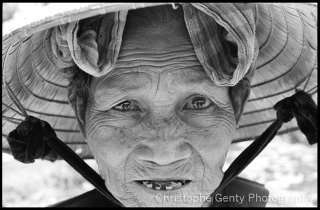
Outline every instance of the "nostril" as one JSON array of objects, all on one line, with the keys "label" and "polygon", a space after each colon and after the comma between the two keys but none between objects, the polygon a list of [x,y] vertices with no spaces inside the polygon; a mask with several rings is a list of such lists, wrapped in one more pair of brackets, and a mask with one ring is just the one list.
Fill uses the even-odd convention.
[{"label": "nostril", "polygon": [[148,160],[144,160],[145,163],[155,165],[159,165],[159,164],[153,161]]},{"label": "nostril", "polygon": [[142,160],[142,162],[145,166],[146,165],[154,167],[166,166],[175,164],[178,165],[183,163],[189,160],[187,159],[178,159],[180,160],[168,161],[158,161],[146,160]]},{"label": "nostril", "polygon": [[172,164],[178,162],[182,160],[185,160],[190,158],[192,154],[192,146],[185,142],[182,142],[179,140],[175,141],[151,141],[145,142],[145,144],[135,148],[134,153],[135,157],[146,164],[155,165],[155,166]]}]

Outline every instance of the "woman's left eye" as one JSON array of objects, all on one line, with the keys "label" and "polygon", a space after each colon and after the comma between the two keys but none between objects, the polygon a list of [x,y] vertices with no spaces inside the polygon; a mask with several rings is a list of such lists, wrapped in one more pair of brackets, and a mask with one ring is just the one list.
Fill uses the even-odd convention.
[{"label": "woman's left eye", "polygon": [[127,100],[127,101],[122,102],[112,107],[112,109],[119,111],[125,112],[126,111],[140,111],[140,109],[134,102],[130,101]]},{"label": "woman's left eye", "polygon": [[199,109],[197,110],[205,109],[212,105],[212,101],[205,97],[201,96],[195,96],[188,100],[188,102],[184,105],[183,109]]}]

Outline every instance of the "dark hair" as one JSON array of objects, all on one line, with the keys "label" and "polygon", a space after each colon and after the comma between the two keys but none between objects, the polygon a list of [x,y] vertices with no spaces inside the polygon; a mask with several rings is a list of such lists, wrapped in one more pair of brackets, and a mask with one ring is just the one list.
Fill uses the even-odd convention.
[{"label": "dark hair", "polygon": [[75,104],[77,97],[82,98],[85,106],[87,105],[88,99],[90,95],[89,90],[90,92],[90,85],[92,77],[92,76],[82,70],[77,66],[73,66],[75,67],[71,67],[66,70],[66,74],[69,81],[68,88],[68,98],[69,102],[74,109],[76,104]]},{"label": "dark hair", "polygon": [[[171,5],[165,5],[163,6],[157,6],[128,11],[128,13],[125,28],[123,34],[123,36],[128,33],[134,28],[137,30],[141,30],[141,32],[145,33],[145,29],[148,28],[148,32],[153,33],[165,33],[167,30],[161,30],[162,26],[167,28],[174,27],[182,27],[184,23],[183,18],[183,11],[180,5],[178,9],[174,10]],[[68,90],[68,99],[70,104],[75,108],[76,97],[82,98],[85,107],[87,105],[88,99],[90,96],[90,84],[92,76],[81,70],[79,67],[75,66],[76,67],[71,67],[65,70],[67,76],[69,81]],[[82,24],[81,20],[79,24]]]}]

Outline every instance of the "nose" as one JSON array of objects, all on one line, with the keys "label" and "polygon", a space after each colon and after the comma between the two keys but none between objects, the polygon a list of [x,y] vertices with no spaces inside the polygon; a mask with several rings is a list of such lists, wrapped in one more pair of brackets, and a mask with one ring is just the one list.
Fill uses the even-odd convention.
[{"label": "nose", "polygon": [[148,138],[144,141],[140,145],[135,152],[137,158],[142,161],[145,161],[160,165],[167,165],[184,159],[188,159],[192,153],[192,148],[190,144],[186,142],[184,136],[183,127],[180,123],[178,118],[174,117],[174,115],[168,116],[167,117],[155,118],[144,123],[146,127],[144,133],[146,130],[149,134]]},{"label": "nose", "polygon": [[190,144],[182,143],[178,145],[174,145],[173,143],[165,145],[163,143],[159,142],[160,143],[152,144],[145,144],[138,147],[135,152],[136,156],[139,160],[143,162],[147,162],[159,165],[168,165],[182,160],[187,159],[191,156],[192,152]]}]

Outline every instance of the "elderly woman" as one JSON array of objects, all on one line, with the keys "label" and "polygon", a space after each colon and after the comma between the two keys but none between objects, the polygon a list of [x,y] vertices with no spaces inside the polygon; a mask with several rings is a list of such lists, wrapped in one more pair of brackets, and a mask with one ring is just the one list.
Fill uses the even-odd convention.
[{"label": "elderly woman", "polygon": [[[226,154],[236,128],[236,120],[239,116],[245,100],[236,101],[229,97],[229,87],[216,85],[208,76],[197,57],[184,22],[181,8],[175,11],[170,6],[159,9],[153,7],[145,12],[136,11],[129,13],[122,39],[121,47],[115,68],[109,74],[96,78],[91,78],[88,97],[78,98],[75,108],[80,129],[87,141],[99,167],[100,174],[105,181],[107,188],[112,192],[114,196],[126,206],[153,206],[164,205],[156,202],[155,197],[159,190],[173,196],[178,195],[195,196],[199,195],[208,196],[215,190],[223,177],[222,168]],[[191,205],[183,202],[171,203],[166,205],[179,206]],[[245,98],[248,92],[241,92],[240,99]],[[196,203],[196,207],[202,204]]]},{"label": "elderly woman", "polygon": [[[256,36],[255,23],[259,9],[253,5],[240,4],[232,5],[216,4],[196,5],[185,4],[174,10],[170,5],[110,13],[88,18],[58,26],[50,30],[45,39],[49,44],[44,47],[51,63],[65,75],[69,76],[68,98],[75,114],[79,129],[99,167],[100,175],[105,182],[105,186],[118,201],[125,206],[208,206],[212,203],[206,199],[218,188],[224,176],[222,169],[229,146],[232,141],[250,93],[250,82],[255,72],[259,46]],[[248,192],[268,195],[266,188],[255,183],[238,179],[232,182],[239,196],[238,204],[255,206],[262,203],[256,200],[241,202],[241,198]],[[84,205],[89,206],[102,205],[106,198],[94,198],[88,194],[76,200],[59,204],[61,206]],[[35,61],[32,68],[44,68],[37,66]],[[4,86],[9,96],[11,90]],[[37,51],[37,47],[33,45],[32,50]],[[229,198],[235,194],[226,194]],[[250,191],[243,191],[247,186]],[[268,202],[262,202],[264,207]]]}]

